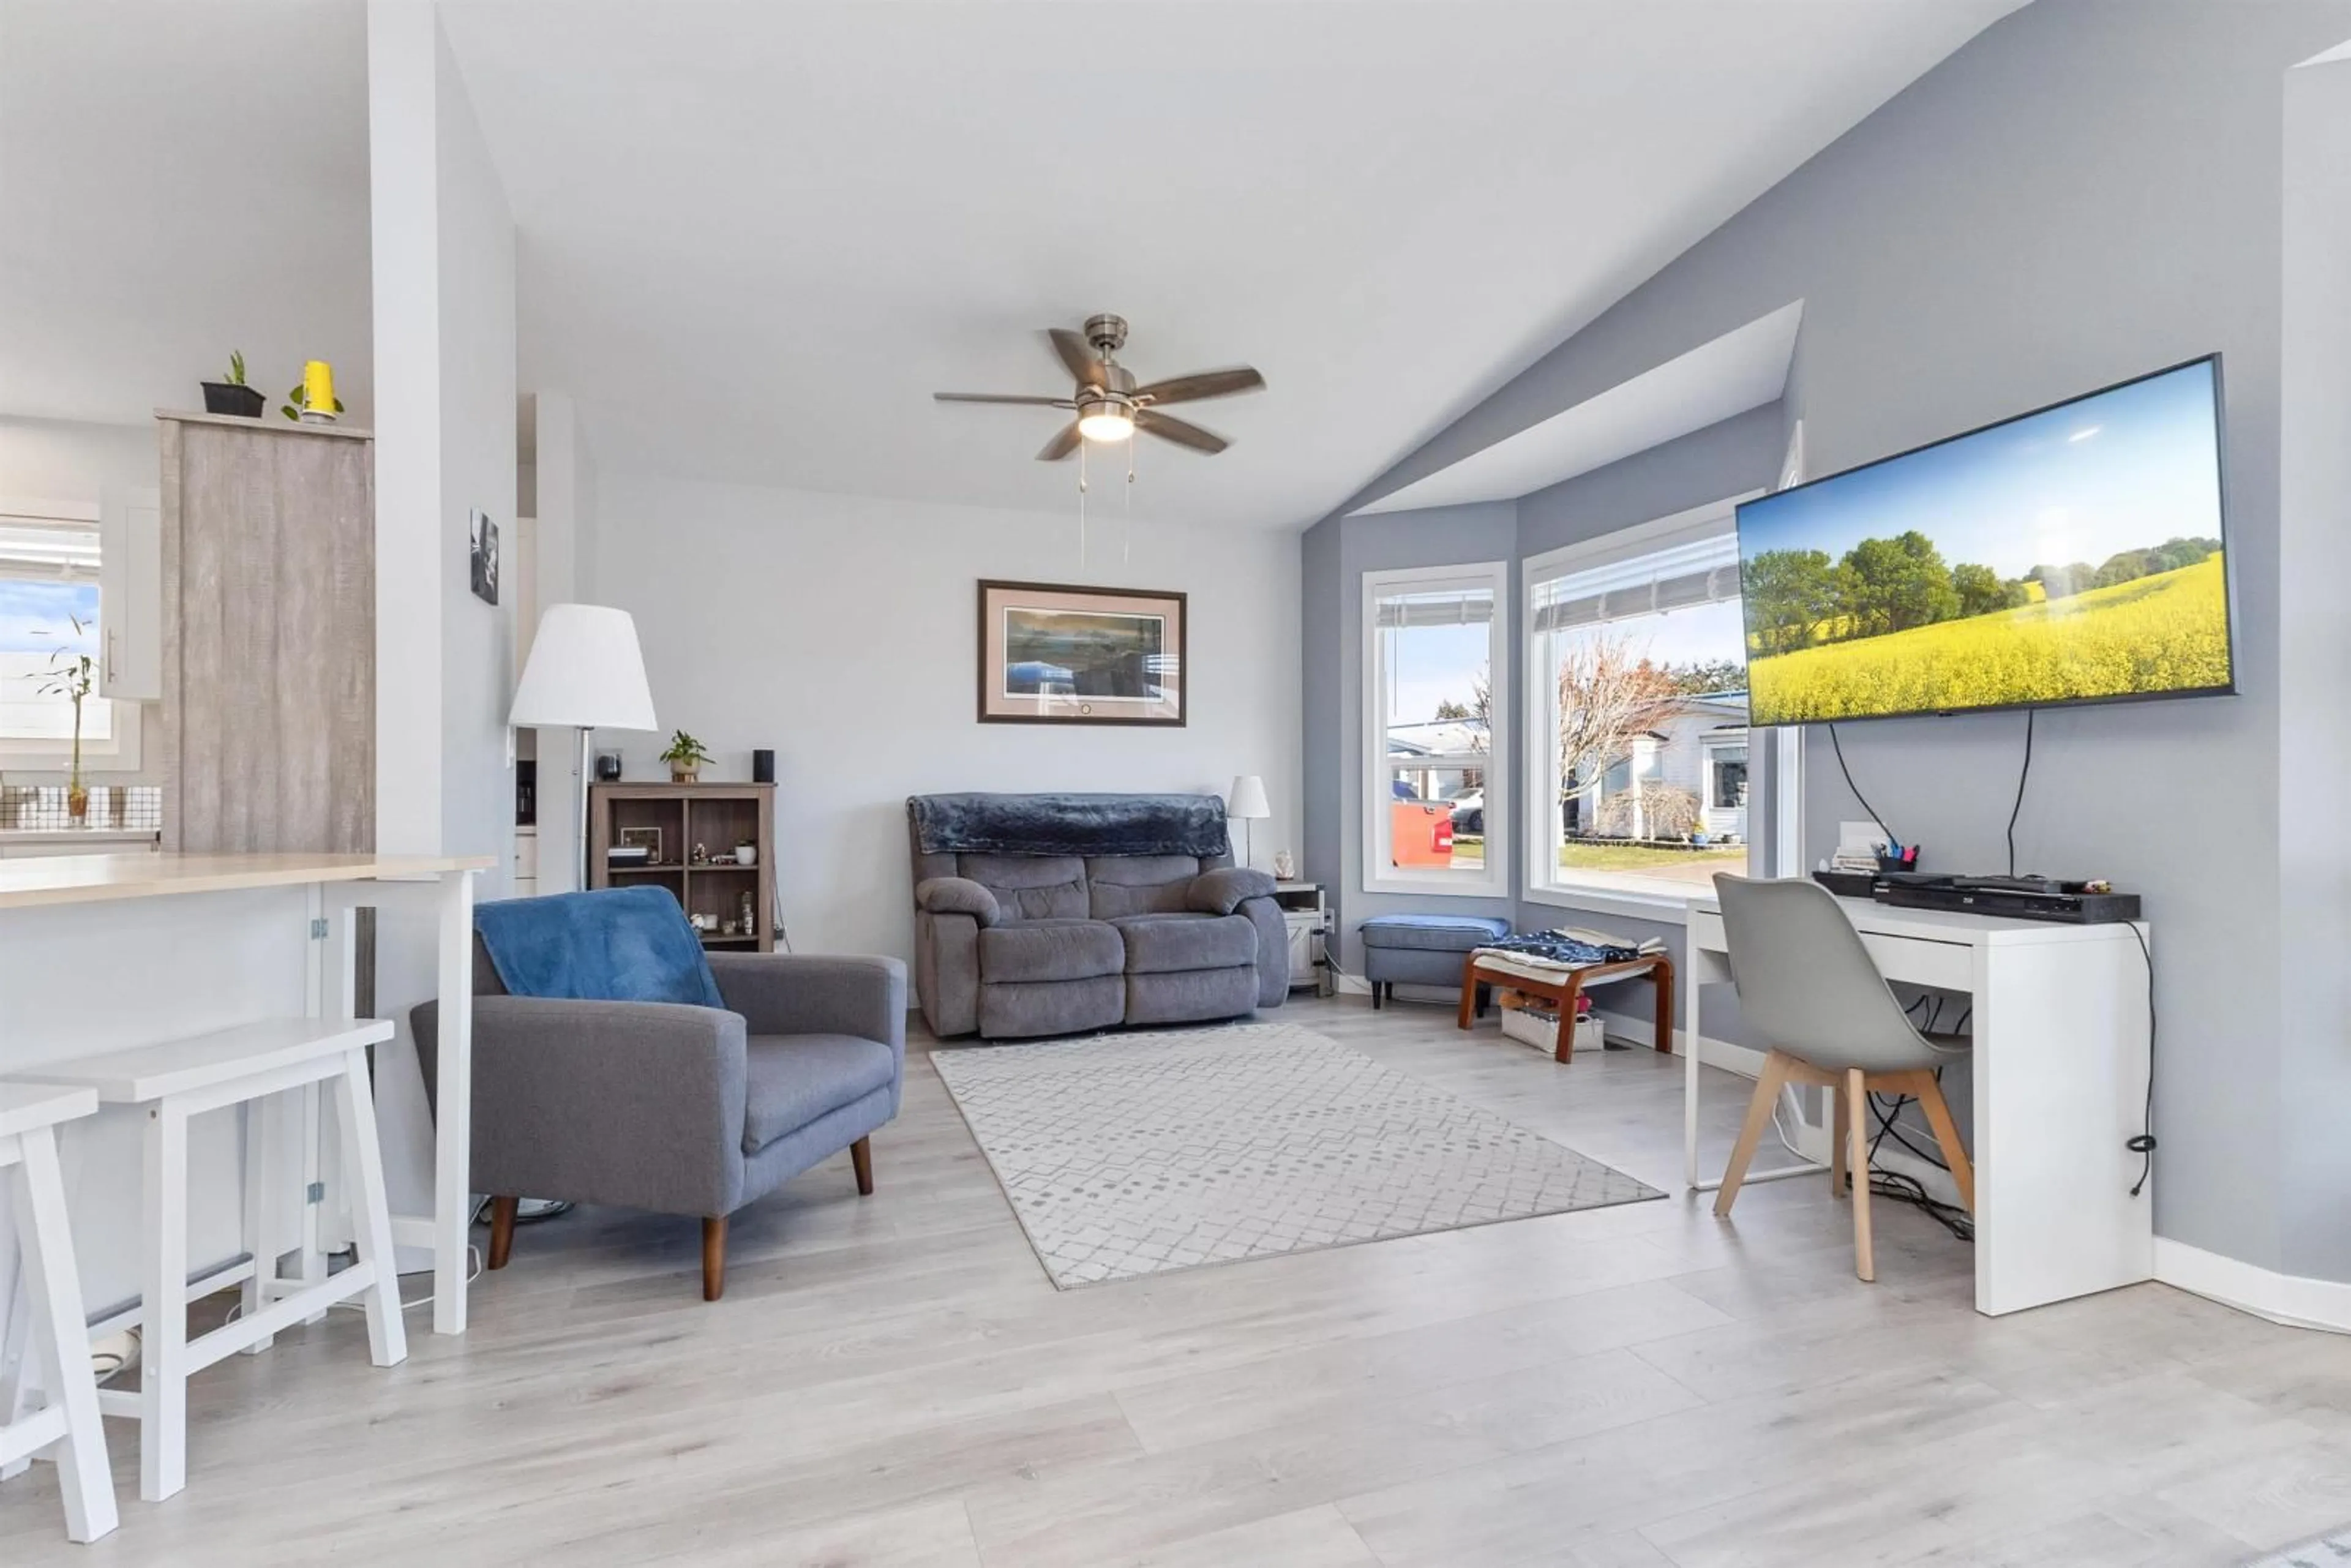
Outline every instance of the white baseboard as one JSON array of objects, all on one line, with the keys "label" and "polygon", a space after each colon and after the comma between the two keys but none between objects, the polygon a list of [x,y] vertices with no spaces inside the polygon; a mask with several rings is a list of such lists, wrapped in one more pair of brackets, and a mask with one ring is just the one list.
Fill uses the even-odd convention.
[{"label": "white baseboard", "polygon": [[2155,1277],[2157,1281],[2281,1324],[2351,1334],[2351,1284],[2282,1274],[2158,1236],[2155,1240]]},{"label": "white baseboard", "polygon": [[[1764,1053],[1714,1038],[1701,1036],[1697,1040],[1699,1061],[1752,1079],[1760,1076]],[[1608,1039],[1644,1048],[1654,1048],[1655,1030],[1653,1019],[1646,1014],[1630,1014],[1595,1008]],[[1687,1054],[1692,1038],[1686,1030],[1676,1028],[1672,1053]]]}]

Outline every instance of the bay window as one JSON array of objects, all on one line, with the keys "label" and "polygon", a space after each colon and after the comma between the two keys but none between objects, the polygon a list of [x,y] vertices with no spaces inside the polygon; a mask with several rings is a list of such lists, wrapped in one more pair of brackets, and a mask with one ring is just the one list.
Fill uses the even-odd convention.
[{"label": "bay window", "polygon": [[1365,890],[1501,897],[1510,891],[1504,845],[1511,822],[1507,771],[1508,563],[1366,572],[1364,580],[1364,820]]},{"label": "bay window", "polygon": [[1526,563],[1525,613],[1529,806],[1528,896],[1571,903],[1581,897],[1672,904],[1710,893],[1717,871],[1746,872],[1763,813],[1750,775],[1739,559],[1730,502],[1531,558]]}]

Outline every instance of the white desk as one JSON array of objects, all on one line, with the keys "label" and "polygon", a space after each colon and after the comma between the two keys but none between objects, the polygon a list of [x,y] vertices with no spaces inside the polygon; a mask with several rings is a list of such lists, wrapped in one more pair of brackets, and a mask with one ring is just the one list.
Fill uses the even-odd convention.
[{"label": "white desk", "polygon": [[[2143,1158],[2125,1146],[2143,1130],[2150,1055],[2147,961],[2131,927],[2121,925],[2073,925],[1886,906],[1867,900],[1838,899],[1887,979],[1961,994],[1971,1010],[1972,1149],[1976,1193],[1976,1307],[1996,1315],[2153,1279],[2152,1182],[2133,1197]],[[1682,982],[1684,1016],[1692,1041],[1703,1037],[1700,988],[1731,980],[1720,907],[1711,899],[1692,904]],[[1686,1179],[1694,1191],[1719,1184],[1700,1181],[1698,1129],[1699,1061],[1694,1048],[1687,1058]]]}]

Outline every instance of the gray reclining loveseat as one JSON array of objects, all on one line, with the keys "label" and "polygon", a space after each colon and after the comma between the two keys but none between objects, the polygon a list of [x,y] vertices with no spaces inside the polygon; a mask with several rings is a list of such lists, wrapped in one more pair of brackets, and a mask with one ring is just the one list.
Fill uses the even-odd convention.
[{"label": "gray reclining loveseat", "polygon": [[1270,874],[1232,865],[1223,801],[1214,795],[952,794],[913,797],[908,802],[916,911],[915,985],[925,1019],[935,1035],[1011,1039],[1084,1031],[1106,1027],[1219,1019],[1280,1005],[1289,992],[1289,937]]}]

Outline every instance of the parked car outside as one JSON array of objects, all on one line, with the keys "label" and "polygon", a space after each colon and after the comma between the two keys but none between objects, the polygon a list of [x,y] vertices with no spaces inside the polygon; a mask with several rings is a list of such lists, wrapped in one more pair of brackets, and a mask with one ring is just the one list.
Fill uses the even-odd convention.
[{"label": "parked car outside", "polygon": [[1458,834],[1483,835],[1483,791],[1481,787],[1465,790],[1452,798],[1448,803],[1453,831]]}]

